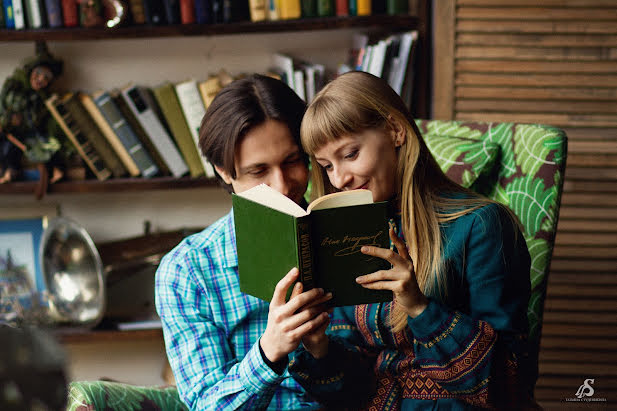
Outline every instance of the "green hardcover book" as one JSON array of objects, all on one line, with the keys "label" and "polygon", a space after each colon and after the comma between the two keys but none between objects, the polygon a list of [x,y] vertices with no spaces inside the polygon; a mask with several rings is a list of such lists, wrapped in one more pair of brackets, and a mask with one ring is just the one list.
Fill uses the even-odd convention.
[{"label": "green hardcover book", "polygon": [[372,245],[385,248],[389,247],[387,202],[372,203],[372,193],[367,190],[356,190],[337,193],[325,196],[311,203],[306,211],[291,200],[268,186],[262,184],[232,197],[241,291],[270,302],[276,283],[294,267],[298,267],[305,290],[317,287],[333,293],[332,306],[340,306],[392,301],[391,291],[365,289],[354,281],[357,276],[389,268],[387,261],[362,254],[359,249],[364,245]]},{"label": "green hardcover book", "polygon": [[173,84],[167,82],[152,89],[155,98],[172,135],[186,162],[192,177],[198,177],[205,173],[197,148],[194,142],[187,124],[174,88]]},{"label": "green hardcover book", "polygon": [[317,0],[317,15],[320,17],[334,16],[334,3],[333,5],[334,0]]}]

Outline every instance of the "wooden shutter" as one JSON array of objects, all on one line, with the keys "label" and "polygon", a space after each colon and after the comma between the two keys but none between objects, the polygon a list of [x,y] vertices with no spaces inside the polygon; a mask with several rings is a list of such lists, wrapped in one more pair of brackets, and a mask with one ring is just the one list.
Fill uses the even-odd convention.
[{"label": "wooden shutter", "polygon": [[617,401],[617,0],[435,0],[434,5],[434,76],[433,117],[440,119],[542,123],[562,127],[569,137],[568,157],[560,218],[549,279],[540,354],[540,375],[536,388],[536,396],[540,404],[549,409],[567,406],[565,398],[572,398],[585,379],[594,378],[594,398],[606,398],[609,403]]}]

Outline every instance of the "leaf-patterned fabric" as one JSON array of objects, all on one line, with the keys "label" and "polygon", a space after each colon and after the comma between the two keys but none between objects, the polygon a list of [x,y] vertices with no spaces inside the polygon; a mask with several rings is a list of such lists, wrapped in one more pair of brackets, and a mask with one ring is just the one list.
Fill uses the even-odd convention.
[{"label": "leaf-patterned fabric", "polygon": [[524,228],[524,234],[532,261],[530,277],[532,289],[528,312],[530,330],[529,339],[536,344],[537,351],[539,343],[548,272],[555,238],[567,153],[567,139],[563,130],[549,126],[534,124],[469,122],[461,121],[417,120],[417,124],[429,147],[446,173],[450,176],[439,160],[439,154],[433,151],[430,141],[437,138],[455,137],[469,139],[484,143],[493,143],[500,147],[493,184],[474,184],[473,188],[489,197],[510,207],[519,218]]},{"label": "leaf-patterned fabric", "polygon": [[72,382],[69,386],[68,402],[67,411],[107,410],[122,411],[147,410],[168,410],[173,411],[188,410],[179,397],[175,387],[143,387],[114,382],[100,381],[85,382]]}]

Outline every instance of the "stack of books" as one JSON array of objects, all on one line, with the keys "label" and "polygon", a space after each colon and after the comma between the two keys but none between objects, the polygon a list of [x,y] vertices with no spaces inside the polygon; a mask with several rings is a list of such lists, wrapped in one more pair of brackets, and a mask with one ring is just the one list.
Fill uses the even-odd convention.
[{"label": "stack of books", "polygon": [[90,93],[79,91],[52,94],[46,101],[47,108],[74,146],[85,164],[95,177],[100,180],[122,177],[135,177],[172,176],[177,178],[186,175],[193,177],[207,176],[211,178],[215,176],[213,167],[200,153],[198,144],[200,124],[208,106],[225,83],[234,79],[222,72],[203,81],[190,80],[174,83],[166,81],[152,88],[131,84],[112,90],[101,90]]}]

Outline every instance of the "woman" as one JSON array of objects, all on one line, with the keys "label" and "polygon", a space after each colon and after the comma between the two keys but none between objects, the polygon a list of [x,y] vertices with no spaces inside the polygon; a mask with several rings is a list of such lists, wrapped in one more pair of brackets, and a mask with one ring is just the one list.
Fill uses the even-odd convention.
[{"label": "woman", "polygon": [[365,188],[371,190],[375,201],[391,201],[397,212],[392,216],[390,235],[393,250],[363,246],[362,253],[389,261],[392,268],[356,278],[365,288],[392,290],[394,298],[392,303],[339,308],[334,310],[327,333],[315,332],[303,338],[303,347],[296,351],[290,369],[297,380],[324,404],[336,408],[388,410],[427,409],[519,408],[530,398],[534,377],[527,363],[526,334],[530,260],[524,239],[514,216],[507,208],[467,190],[448,179],[432,157],[404,103],[385,81],[367,73],[351,72],[338,77],[321,91],[308,108],[302,123],[301,134],[303,146],[312,159],[313,190],[317,196],[340,190]]}]

